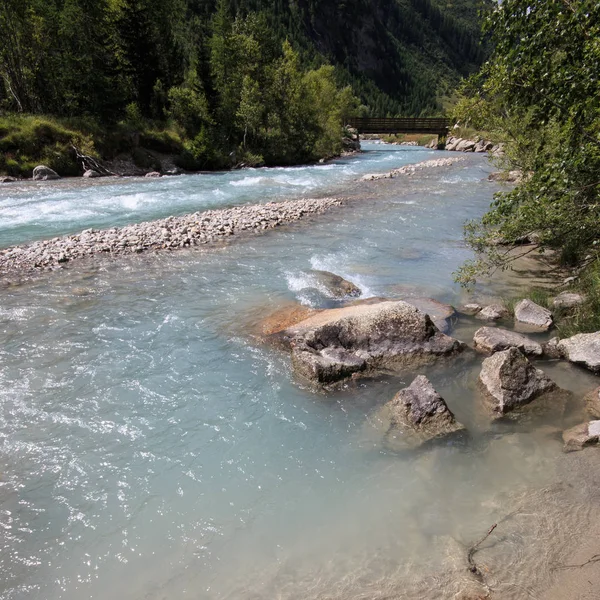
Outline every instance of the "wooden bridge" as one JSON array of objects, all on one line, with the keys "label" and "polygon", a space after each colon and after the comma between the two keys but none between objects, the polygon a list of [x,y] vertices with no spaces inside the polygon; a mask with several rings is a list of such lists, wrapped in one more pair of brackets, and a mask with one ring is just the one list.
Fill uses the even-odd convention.
[{"label": "wooden bridge", "polygon": [[440,141],[445,139],[448,133],[451,124],[449,120],[445,118],[381,118],[359,117],[345,119],[345,123],[356,129],[359,134],[434,134],[440,136]]}]

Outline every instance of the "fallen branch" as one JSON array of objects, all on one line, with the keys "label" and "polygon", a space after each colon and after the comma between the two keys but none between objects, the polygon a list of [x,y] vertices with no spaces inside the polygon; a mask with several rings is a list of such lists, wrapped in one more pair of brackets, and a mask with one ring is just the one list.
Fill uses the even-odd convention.
[{"label": "fallen branch", "polygon": [[474,554],[478,551],[479,547],[491,534],[497,526],[497,522],[490,527],[490,528],[486,534],[477,542],[469,548],[467,555],[467,559],[469,564],[469,569],[472,573],[481,578],[483,577],[483,575],[477,566],[473,558]]},{"label": "fallen branch", "polygon": [[589,559],[585,562],[581,564],[567,565],[562,565],[551,568],[554,570],[566,569],[575,568],[582,568],[587,565],[593,563],[600,562],[600,554],[596,554]]},{"label": "fallen branch", "polygon": [[72,145],[72,149],[76,152],[76,157],[81,163],[82,167],[84,171],[88,170],[92,170],[97,172],[103,175],[109,176],[113,176],[117,175],[103,166],[97,161],[93,157],[83,154],[76,146]]}]

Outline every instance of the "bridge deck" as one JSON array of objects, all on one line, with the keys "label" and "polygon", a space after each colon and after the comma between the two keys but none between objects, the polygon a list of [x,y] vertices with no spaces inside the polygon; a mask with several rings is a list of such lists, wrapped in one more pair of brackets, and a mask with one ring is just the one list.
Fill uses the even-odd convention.
[{"label": "bridge deck", "polygon": [[346,119],[346,123],[358,130],[359,133],[366,134],[379,134],[386,133],[395,134],[404,133],[408,134],[413,133],[421,133],[434,134],[446,136],[450,127],[450,121],[445,118],[379,118],[355,117]]}]

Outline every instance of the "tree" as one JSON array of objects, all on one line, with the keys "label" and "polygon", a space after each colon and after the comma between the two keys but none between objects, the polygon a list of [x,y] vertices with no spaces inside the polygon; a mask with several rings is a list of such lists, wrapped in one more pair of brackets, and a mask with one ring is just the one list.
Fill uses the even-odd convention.
[{"label": "tree", "polygon": [[600,237],[600,82],[600,4],[594,0],[538,0],[505,0],[488,19],[485,30],[490,37],[494,48],[492,56],[477,76],[468,82],[456,112],[458,117],[479,129],[491,131],[506,143],[505,167],[522,169],[525,173],[524,182],[512,191],[497,194],[490,210],[481,220],[466,225],[467,242],[480,254],[479,258],[464,265],[457,277],[466,284],[481,273],[508,266],[513,256],[499,250],[496,243],[499,238],[511,243],[535,232],[542,248],[558,249],[563,264],[579,264],[586,255],[596,261]]}]

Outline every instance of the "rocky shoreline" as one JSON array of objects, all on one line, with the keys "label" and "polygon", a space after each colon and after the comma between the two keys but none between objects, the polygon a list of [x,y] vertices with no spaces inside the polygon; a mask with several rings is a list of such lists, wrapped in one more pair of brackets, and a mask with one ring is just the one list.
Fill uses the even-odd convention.
[{"label": "rocky shoreline", "polygon": [[332,208],[344,204],[341,198],[319,198],[294,200],[198,212],[178,217],[171,216],[163,219],[103,230],[87,229],[79,234],[63,236],[0,250],[0,274],[19,273],[58,268],[71,261],[98,255],[112,256],[161,250],[171,250],[197,246],[221,240],[244,233],[256,233],[294,222],[312,215],[320,214]]}]

